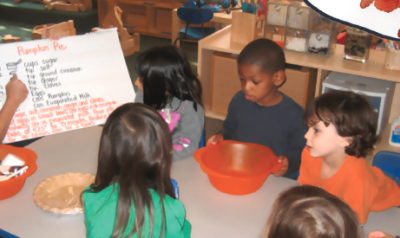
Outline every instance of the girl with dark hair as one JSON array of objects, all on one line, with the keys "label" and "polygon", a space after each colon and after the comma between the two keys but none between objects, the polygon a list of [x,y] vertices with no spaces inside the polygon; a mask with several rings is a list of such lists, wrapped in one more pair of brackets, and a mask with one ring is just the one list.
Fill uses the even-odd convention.
[{"label": "girl with dark hair", "polygon": [[151,107],[138,103],[129,103],[121,106],[111,113],[106,122],[102,132],[98,156],[98,166],[94,183],[82,193],[84,209],[86,232],[86,237],[111,237],[115,238],[124,237],[164,237],[168,238],[183,237],[190,237],[191,224],[185,219],[185,210],[183,205],[180,201],[176,200],[170,178],[172,141],[168,126],[161,115]]},{"label": "girl with dark hair", "polygon": [[396,182],[387,177],[380,169],[369,165],[364,158],[372,149],[378,138],[376,134],[376,115],[367,99],[361,95],[348,91],[330,91],[319,96],[307,106],[304,116],[305,123],[309,125],[309,129],[305,136],[308,146],[303,150],[298,183],[321,187],[330,193],[344,200],[356,213],[361,223],[365,225],[370,211],[381,211],[400,204],[400,189]]},{"label": "girl with dark hair", "polygon": [[139,89],[136,97],[135,102],[140,102],[150,106],[159,111],[169,125],[172,136],[173,144],[173,161],[181,160],[191,157],[198,147],[204,127],[204,114],[201,97],[202,93],[202,88],[199,80],[192,70],[189,62],[183,52],[175,46],[162,46],[149,49],[140,54],[137,59],[136,69],[138,74],[138,78],[135,84]]},{"label": "girl with dark hair", "polygon": [[303,186],[295,186],[281,193],[278,197],[275,202],[267,223],[266,238],[289,238],[293,237],[300,238],[363,238],[363,232],[360,224],[354,211],[343,201],[320,188],[312,186],[305,185]]}]

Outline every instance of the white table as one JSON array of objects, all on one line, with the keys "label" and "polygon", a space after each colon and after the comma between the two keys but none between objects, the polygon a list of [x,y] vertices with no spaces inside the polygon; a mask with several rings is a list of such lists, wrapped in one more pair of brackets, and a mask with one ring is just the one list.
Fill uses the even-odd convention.
[{"label": "white table", "polygon": [[62,216],[49,213],[42,210],[33,202],[33,191],[38,184],[50,176],[72,172],[90,173],[95,174],[97,165],[97,153],[101,131],[101,127],[93,127],[44,137],[26,147],[33,150],[39,155],[37,160],[38,170],[30,177],[28,177],[24,186],[20,193],[13,197],[6,200],[0,201],[0,228],[22,238],[78,238],[85,237],[85,229],[83,215]]},{"label": "white table", "polygon": [[[235,196],[224,194],[215,189],[210,183],[206,174],[202,171],[197,162],[192,159],[187,159],[174,164],[172,171],[173,178],[177,179],[180,192],[180,199],[185,206],[187,213],[187,219],[193,224],[192,233],[192,238],[199,238],[227,237],[234,238],[261,238],[274,201],[280,192],[292,186],[297,185],[297,182],[286,178],[278,178],[271,175],[266,181],[260,190],[250,195],[242,196]],[[364,225],[364,233],[367,234],[372,231],[381,230],[394,235],[400,235],[400,208],[392,208],[381,212],[376,212],[370,213],[367,224]]]},{"label": "white table", "polygon": [[[45,137],[28,146],[38,154],[38,169],[35,174],[28,178],[24,187],[20,193],[9,199],[0,201],[0,228],[23,238],[78,238],[85,237],[85,229],[82,215],[64,216],[51,214],[43,211],[34,204],[32,197],[33,190],[39,183],[49,176],[71,172],[95,173],[97,164],[97,153],[100,135],[101,127],[88,128]],[[211,186],[206,175],[201,170],[197,162],[191,158],[173,164],[172,177],[177,180],[180,191],[180,199],[187,209],[187,218],[192,224],[192,238],[208,238],[241,237],[251,238],[261,237],[273,203],[278,193],[287,188],[297,183],[289,179],[269,177],[261,189],[253,194],[245,196],[233,196],[224,194],[218,191]],[[378,229],[394,234],[400,234],[400,209],[392,208],[378,213],[371,213],[367,224],[364,229],[366,233]]]}]

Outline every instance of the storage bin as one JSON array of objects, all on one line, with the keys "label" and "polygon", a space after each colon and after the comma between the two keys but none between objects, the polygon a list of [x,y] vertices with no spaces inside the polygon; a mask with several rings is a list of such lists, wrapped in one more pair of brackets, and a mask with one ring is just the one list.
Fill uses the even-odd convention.
[{"label": "storage bin", "polygon": [[295,29],[286,29],[285,34],[285,49],[295,51],[301,52],[305,52],[307,51],[307,47],[308,31],[301,30]]},{"label": "storage bin", "polygon": [[344,58],[347,59],[361,62],[365,63],[368,58],[369,58],[369,54],[371,42],[371,36],[369,33],[353,28],[348,27],[346,30],[347,31],[344,49]]},{"label": "storage bin", "polygon": [[284,26],[282,27],[286,26],[287,13],[288,7],[289,2],[283,1],[269,1],[268,4],[267,23],[269,25]]},{"label": "storage bin", "polygon": [[285,38],[285,28],[283,27],[270,25],[266,25],[264,33],[264,38],[270,39],[278,44],[282,47],[283,47]]},{"label": "storage bin", "polygon": [[287,18],[287,27],[304,30],[308,30],[309,22],[309,16],[310,10],[308,6],[302,2],[292,2],[290,6],[289,4]]},{"label": "storage bin", "polygon": [[329,19],[322,16],[314,11],[310,11],[310,29],[309,27],[310,32],[308,40],[308,46],[307,53],[318,54],[328,56],[334,54],[336,45],[338,30],[338,23],[334,22]]},{"label": "storage bin", "polygon": [[395,70],[400,70],[400,50],[396,50],[388,47],[387,45],[386,48],[387,52],[386,54],[385,65],[386,69]]}]

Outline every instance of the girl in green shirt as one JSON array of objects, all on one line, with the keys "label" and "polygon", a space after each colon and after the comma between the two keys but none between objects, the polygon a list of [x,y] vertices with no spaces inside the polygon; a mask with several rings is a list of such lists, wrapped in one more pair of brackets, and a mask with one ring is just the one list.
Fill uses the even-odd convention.
[{"label": "girl in green shirt", "polygon": [[168,126],[161,115],[151,107],[138,103],[129,103],[119,107],[110,115],[105,124],[102,132],[98,157],[98,165],[95,182],[82,193],[85,218],[86,236],[95,238],[104,237],[139,237],[162,237],[169,238],[190,237],[191,225],[185,218],[185,210],[182,203],[176,199],[174,193],[170,178],[172,142]]}]

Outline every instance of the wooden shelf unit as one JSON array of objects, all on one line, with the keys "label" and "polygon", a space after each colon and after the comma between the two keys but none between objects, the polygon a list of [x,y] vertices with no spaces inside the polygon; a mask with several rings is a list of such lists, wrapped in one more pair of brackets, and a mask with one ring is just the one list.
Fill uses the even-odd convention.
[{"label": "wooden shelf unit", "polygon": [[[317,69],[317,74],[315,96],[319,95],[321,91],[322,82],[331,71],[374,78],[382,80],[392,81],[396,83],[395,90],[390,113],[389,122],[380,142],[374,152],[385,150],[395,151],[400,153],[400,148],[391,146],[388,143],[389,130],[390,124],[393,118],[400,115],[400,71],[388,70],[384,68],[385,58],[385,52],[381,51],[371,50],[369,58],[366,63],[362,63],[353,61],[345,60],[343,56],[344,49],[342,45],[337,45],[335,54],[330,57],[309,54],[290,51],[285,51],[286,62],[290,64]],[[223,29],[199,41],[198,48],[198,73],[203,89],[203,99],[205,114],[208,117],[221,120],[225,120],[226,114],[213,111],[209,109],[211,94],[210,95],[212,71],[212,54],[215,52],[223,52],[235,54],[239,54],[245,45],[235,43],[231,43],[230,39],[231,35],[231,26],[228,26]]]},{"label": "wooden shelf unit", "polygon": [[[172,10],[181,6],[185,0],[148,0],[144,1],[132,0],[118,0],[118,5],[123,12],[122,15],[122,21],[130,33],[138,33],[143,35],[147,35],[171,39],[172,31]],[[107,2],[104,0],[98,0],[99,27],[103,27],[101,23],[106,14],[107,6]]]}]

